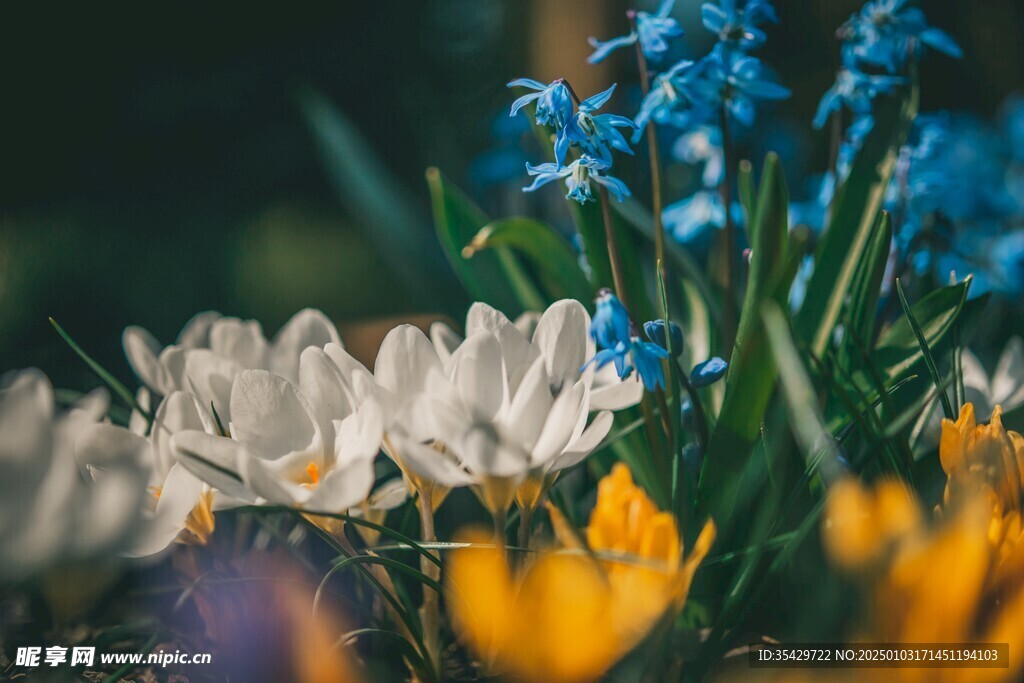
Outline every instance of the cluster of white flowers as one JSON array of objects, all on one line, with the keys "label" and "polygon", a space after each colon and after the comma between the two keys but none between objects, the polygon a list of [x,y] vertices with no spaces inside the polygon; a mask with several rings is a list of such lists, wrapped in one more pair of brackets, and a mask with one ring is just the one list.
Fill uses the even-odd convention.
[{"label": "cluster of white flowers", "polygon": [[[0,388],[0,465],[13,474],[0,483],[2,571],[12,574],[61,559],[72,561],[117,552],[134,556],[154,555],[174,541],[203,543],[214,529],[214,511],[242,505],[282,505],[311,512],[350,513],[379,519],[382,511],[400,505],[411,488],[438,506],[450,488],[470,485],[492,512],[503,514],[517,495],[521,504],[534,505],[558,472],[578,463],[602,443],[612,425],[612,411],[638,403],[644,389],[638,381],[620,381],[613,371],[582,367],[594,352],[588,312],[579,302],[557,301],[541,315],[527,314],[513,322],[486,304],[474,304],[467,317],[464,340],[443,323],[435,323],[428,336],[408,324],[393,329],[383,341],[372,372],[347,353],[333,324],[320,311],[302,310],[269,342],[258,323],[203,312],[189,321],[174,344],[163,348],[147,331],[133,326],[124,331],[123,342],[128,361],[143,384],[137,401],[152,417],[135,412],[127,429],[108,423],[106,394],[89,395],[64,415],[55,416],[53,391],[43,374],[29,370],[5,378]],[[375,461],[381,451],[396,462],[404,477],[377,483]]]}]

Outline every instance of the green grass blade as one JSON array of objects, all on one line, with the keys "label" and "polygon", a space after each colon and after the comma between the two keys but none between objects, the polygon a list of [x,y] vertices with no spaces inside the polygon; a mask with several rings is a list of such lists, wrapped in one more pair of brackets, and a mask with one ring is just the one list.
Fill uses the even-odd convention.
[{"label": "green grass blade", "polygon": [[56,331],[69,346],[104,383],[131,408],[146,418],[147,426],[152,423],[152,415],[141,407],[136,400],[134,395],[118,380],[108,371],[88,355],[51,316],[49,321]]},{"label": "green grass blade", "polygon": [[907,319],[920,347],[923,358],[935,386],[946,418],[952,420],[956,419],[941,379],[927,340],[907,300],[900,281],[897,277],[896,288],[900,302]]}]

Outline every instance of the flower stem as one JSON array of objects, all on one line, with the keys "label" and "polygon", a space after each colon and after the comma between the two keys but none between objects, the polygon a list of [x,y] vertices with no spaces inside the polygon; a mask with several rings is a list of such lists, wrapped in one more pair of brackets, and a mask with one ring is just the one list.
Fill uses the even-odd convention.
[{"label": "flower stem", "polygon": [[[438,595],[434,590],[423,590],[423,600],[420,611],[424,645],[432,667],[439,672],[440,642],[439,631],[440,625]],[[425,543],[430,543],[436,541],[432,500],[432,491],[426,487],[422,487],[419,492],[418,503],[421,525],[421,540]],[[436,581],[440,578],[440,570],[437,565],[423,557],[421,561],[421,571],[429,578]]]},{"label": "flower stem", "polygon": [[[646,134],[649,156],[652,191],[652,207],[654,226],[656,260],[666,264],[664,253],[664,227],[662,219],[662,192],[660,152],[658,144],[656,125],[652,120],[647,127]],[[640,78],[642,97],[646,97],[650,89],[650,84],[646,58],[639,40],[636,43],[637,60]],[[636,31],[636,24],[635,13],[629,13],[633,31]]]},{"label": "flower stem", "polygon": [[518,547],[524,550],[528,550],[531,541],[532,521],[534,510],[532,506],[520,507],[520,517],[518,533]]},{"label": "flower stem", "polygon": [[732,176],[733,158],[732,142],[730,134],[727,109],[723,103],[720,113],[720,121],[725,165],[723,180],[719,187],[726,219],[724,232],[722,261],[723,267],[722,273],[725,295],[723,323],[725,335],[724,346],[727,352],[732,348],[736,332],[736,279],[735,275],[736,227],[733,217],[732,206]]},{"label": "flower stem", "polygon": [[608,191],[604,186],[600,186],[599,194],[605,230],[606,245],[608,250],[613,281],[617,296],[627,310],[632,311],[628,299],[623,272],[622,258],[618,246],[616,238]]}]

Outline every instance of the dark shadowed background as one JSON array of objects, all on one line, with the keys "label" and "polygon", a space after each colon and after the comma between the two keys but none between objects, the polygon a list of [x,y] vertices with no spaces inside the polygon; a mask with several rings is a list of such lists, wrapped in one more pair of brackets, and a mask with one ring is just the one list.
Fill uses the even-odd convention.
[{"label": "dark shadowed background", "polygon": [[[513,97],[503,85],[513,77],[569,77],[581,92],[594,93],[612,81],[634,82],[632,61],[623,53],[597,68],[585,64],[587,36],[611,37],[625,32],[624,3],[614,0],[436,0],[355,3],[340,0],[329,7],[280,4],[276,10],[198,2],[138,3],[115,12],[93,3],[6,8],[0,26],[3,181],[0,185],[0,369],[39,365],[61,386],[88,388],[99,383],[56,336],[46,318],[52,315],[91,353],[123,380],[131,377],[119,347],[124,325],[140,323],[168,344],[190,315],[205,308],[262,320],[269,335],[300,307],[317,306],[336,319],[363,358],[372,358],[375,333],[353,323],[420,313],[458,315],[464,299],[444,277],[416,286],[393,254],[396,221],[429,241],[432,237],[424,169],[435,165],[487,205],[497,200],[472,174],[474,160],[492,145],[492,125]],[[1018,0],[923,0],[930,21],[953,35],[967,54],[965,60],[925,59],[922,77],[923,109],[966,109],[991,116],[1007,94],[1024,85],[1024,4]],[[792,140],[788,130],[808,129],[818,98],[831,81],[839,56],[832,30],[862,3],[858,0],[778,0],[781,22],[760,54],[795,93],[766,124],[790,172],[824,167],[824,135]],[[696,0],[678,0],[676,11],[696,54],[707,48]],[[362,168],[388,191],[379,196],[350,174]],[[631,114],[628,92],[613,103],[615,111]],[[339,152],[349,170],[336,169]],[[440,256],[427,248],[424,260]]]}]

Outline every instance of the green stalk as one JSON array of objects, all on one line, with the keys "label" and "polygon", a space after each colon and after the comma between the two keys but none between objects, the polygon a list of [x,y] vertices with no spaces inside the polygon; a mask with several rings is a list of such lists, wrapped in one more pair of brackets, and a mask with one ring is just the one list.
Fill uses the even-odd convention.
[{"label": "green stalk", "polygon": [[730,135],[727,109],[723,103],[720,115],[724,160],[724,173],[720,191],[726,218],[723,240],[723,275],[725,295],[724,316],[725,339],[724,346],[727,350],[732,348],[736,333],[736,303],[737,299],[735,270],[736,228],[731,207],[732,199],[731,181],[733,161],[732,139]]}]

